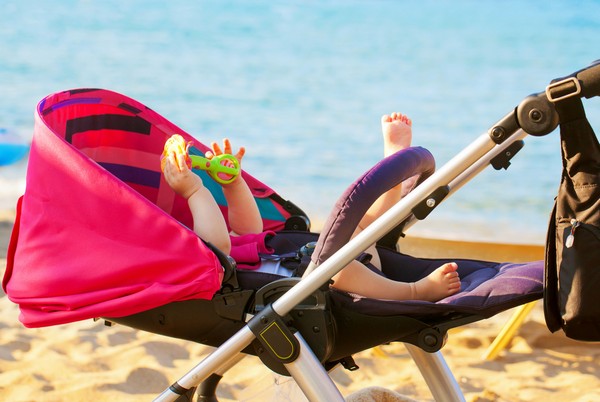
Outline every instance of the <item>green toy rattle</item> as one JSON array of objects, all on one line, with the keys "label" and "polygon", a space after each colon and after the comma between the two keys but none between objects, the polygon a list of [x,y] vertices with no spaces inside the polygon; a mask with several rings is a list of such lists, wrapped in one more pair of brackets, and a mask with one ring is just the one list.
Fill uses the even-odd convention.
[{"label": "green toy rattle", "polygon": [[228,184],[234,181],[240,172],[240,167],[238,159],[234,156],[229,154],[222,154],[220,155],[216,155],[211,159],[206,158],[198,155],[189,155],[191,160],[192,168],[195,168],[204,170],[216,181],[221,184]]},{"label": "green toy rattle", "polygon": [[172,153],[176,155],[184,154],[188,167],[204,170],[216,181],[221,184],[228,184],[234,181],[240,172],[240,165],[238,160],[235,156],[228,154],[215,155],[212,159],[197,155],[188,155],[188,149],[191,143],[187,143],[182,136],[178,134],[174,134],[166,141],[163,152],[160,169],[164,171],[165,158]]}]

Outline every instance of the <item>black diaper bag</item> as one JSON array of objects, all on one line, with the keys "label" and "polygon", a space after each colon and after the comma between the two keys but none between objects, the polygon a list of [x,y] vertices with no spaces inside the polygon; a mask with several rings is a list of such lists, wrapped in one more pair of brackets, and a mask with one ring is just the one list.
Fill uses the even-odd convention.
[{"label": "black diaper bag", "polygon": [[560,131],[563,165],[562,176],[554,208],[550,218],[546,249],[544,293],[544,311],[547,327],[553,332],[562,329],[567,337],[583,341],[600,341],[600,146],[597,138],[586,117],[581,98],[572,98],[555,105],[560,118]]}]

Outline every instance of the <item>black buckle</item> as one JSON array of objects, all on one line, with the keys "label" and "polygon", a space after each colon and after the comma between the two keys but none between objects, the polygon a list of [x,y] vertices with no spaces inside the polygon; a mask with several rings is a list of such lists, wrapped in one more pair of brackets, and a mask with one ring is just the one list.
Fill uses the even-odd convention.
[{"label": "black buckle", "polygon": [[568,78],[552,83],[548,85],[545,92],[548,100],[554,103],[576,96],[580,95],[581,91],[581,85],[578,79],[574,77],[568,77]]}]

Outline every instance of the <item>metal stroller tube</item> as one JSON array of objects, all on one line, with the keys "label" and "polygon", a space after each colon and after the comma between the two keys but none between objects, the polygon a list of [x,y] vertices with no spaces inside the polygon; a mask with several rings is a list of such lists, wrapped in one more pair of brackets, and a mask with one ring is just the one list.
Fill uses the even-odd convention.
[{"label": "metal stroller tube", "polygon": [[[351,239],[272,304],[269,312],[281,317],[289,313],[297,305],[326,283],[364,250],[376,242],[414,213],[416,207],[423,203],[432,210],[450,193],[456,191],[491,162],[493,158],[505,151],[514,143],[528,135],[545,135],[553,131],[558,123],[552,102],[556,99],[574,96],[589,98],[600,94],[600,61],[563,79],[555,80],[546,91],[528,97],[515,109],[458,154],[355,237]],[[183,389],[197,385],[222,366],[223,362],[232,360],[257,337],[251,328],[246,325],[169,389],[165,390],[156,400],[165,401],[175,400]],[[316,357],[303,341],[301,336],[297,336],[302,350],[300,360],[290,363],[290,372],[306,394],[316,401],[337,400],[342,397],[332,389],[335,387]],[[418,365],[435,398],[453,401],[465,400],[458,385],[447,368],[440,353],[429,354],[419,348],[409,347],[409,351]],[[307,376],[301,368],[307,367],[319,371]],[[447,189],[441,197],[433,197],[437,190],[443,187]],[[250,321],[267,318],[261,312]],[[328,390],[323,397],[323,389]],[[445,378],[441,382],[438,377]]]},{"label": "metal stroller tube", "polygon": [[[192,231],[193,220],[186,202],[176,195],[161,178],[157,153],[145,150],[163,147],[165,135],[180,131],[191,140],[191,136],[143,104],[125,96],[103,89],[81,88],[50,94],[38,104],[27,175],[27,190],[18,203],[3,285],[9,299],[19,305],[24,326],[41,327],[100,317],[138,329],[219,347],[157,397],[158,402],[189,399],[198,389],[207,400],[214,400],[219,378],[247,354],[258,356],[273,372],[291,376],[311,402],[340,401],[344,398],[327,372],[339,363],[349,370],[358,368],[351,356],[367,348],[391,342],[404,342],[436,400],[463,401],[461,390],[441,354],[447,331],[544,296],[544,261],[520,264],[463,260],[460,276],[462,289],[439,303],[405,300],[392,303],[374,298],[362,298],[328,287],[333,277],[368,248],[378,242],[383,272],[389,279],[412,283],[426,275],[437,259],[421,259],[392,251],[400,233],[429,215],[440,203],[491,164],[496,169],[507,168],[527,135],[544,136],[554,131],[559,124],[566,131],[584,109],[580,98],[600,97],[600,59],[585,68],[551,82],[544,91],[528,96],[436,172],[432,153],[421,147],[409,147],[384,158],[348,187],[334,207],[314,250],[313,263],[302,278],[238,271],[231,258],[208,246]],[[268,239],[295,256],[288,262],[294,273],[301,273],[307,260],[297,250],[317,235],[308,231],[308,216],[248,173],[255,196],[265,202],[263,222],[282,238]],[[366,211],[379,196],[404,181],[411,191],[356,236],[353,232]],[[101,207],[102,214],[89,214],[86,206]],[[140,235],[140,229],[156,224],[154,229]],[[199,143],[196,152],[203,153],[209,148]],[[110,256],[110,270],[106,270],[105,254]],[[89,253],[89,244],[98,245]]]},{"label": "metal stroller tube", "polygon": [[[519,129],[504,142],[494,148],[482,157],[475,163],[458,176],[448,184],[449,189],[448,196],[452,195],[476,176],[488,166],[494,158],[504,153],[508,153],[512,144],[521,140],[527,136],[527,133],[520,129]],[[404,224],[403,230],[405,231],[412,227],[419,220],[413,215]],[[514,154],[505,156],[510,159]]]},{"label": "metal stroller tube", "polygon": [[[413,209],[441,186],[446,186],[461,177],[459,183],[465,182],[466,178],[461,175],[463,171],[473,165],[477,165],[481,159],[497,146],[489,135],[483,134],[454,158],[416,188],[359,234],[341,248],[272,304],[272,309],[278,316],[284,316],[317,289],[329,281],[332,277],[372,244],[382,237],[411,214]],[[220,367],[223,361],[232,359],[254,340],[255,334],[246,326],[239,331],[170,388],[164,391],[156,400],[161,401],[172,401],[178,397],[177,388],[191,388],[205,379]],[[432,390],[435,394],[444,395],[450,400],[457,401],[464,400],[456,383],[452,381],[443,383],[435,383],[441,388]],[[307,353],[305,358],[312,367],[319,361],[310,351],[303,348]],[[421,360],[442,359],[439,354],[423,354]],[[251,320],[261,320],[260,313]],[[307,381],[306,387],[314,386],[313,382]],[[482,167],[472,168],[474,172]],[[303,391],[312,393],[309,389]],[[502,152],[500,147],[497,152]],[[318,390],[313,393],[318,395]],[[436,367],[442,367],[439,363]]]}]

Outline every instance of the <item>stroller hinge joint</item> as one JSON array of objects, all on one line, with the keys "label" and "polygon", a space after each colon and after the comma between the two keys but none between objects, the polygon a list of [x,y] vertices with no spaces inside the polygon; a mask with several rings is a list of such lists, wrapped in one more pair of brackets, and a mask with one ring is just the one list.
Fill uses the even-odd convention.
[{"label": "stroller hinge joint", "polygon": [[518,114],[513,111],[506,115],[499,121],[488,130],[488,134],[490,138],[493,142],[497,144],[501,144],[511,136],[515,132],[520,128],[520,123],[518,119]]},{"label": "stroller hinge joint", "polygon": [[545,93],[539,93],[525,98],[516,108],[516,116],[519,126],[527,133],[534,136],[543,136],[549,134],[558,126],[559,120],[558,114],[554,106]]},{"label": "stroller hinge joint", "polygon": [[297,359],[300,351],[300,346],[298,340],[282,318],[273,309],[271,305],[268,305],[252,319],[248,322],[248,326],[255,335],[257,341],[261,344],[263,352],[267,352],[278,361],[282,363],[290,363]]}]

